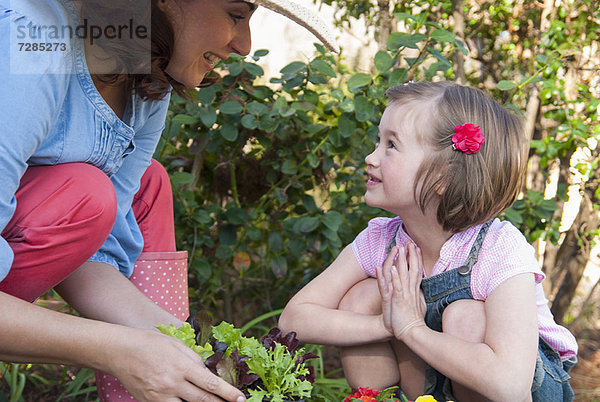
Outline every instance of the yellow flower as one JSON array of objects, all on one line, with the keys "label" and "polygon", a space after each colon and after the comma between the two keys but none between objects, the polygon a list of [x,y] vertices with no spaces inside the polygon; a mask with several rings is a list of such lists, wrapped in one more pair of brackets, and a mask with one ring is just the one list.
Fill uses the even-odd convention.
[{"label": "yellow flower", "polygon": [[420,396],[413,402],[437,402],[435,398],[433,396],[429,395],[423,395],[425,396]]},{"label": "yellow flower", "polygon": [[[433,396],[429,395],[422,395],[424,396],[420,396],[413,402],[437,402],[437,401]],[[446,401],[449,402],[455,402],[453,401]]]}]

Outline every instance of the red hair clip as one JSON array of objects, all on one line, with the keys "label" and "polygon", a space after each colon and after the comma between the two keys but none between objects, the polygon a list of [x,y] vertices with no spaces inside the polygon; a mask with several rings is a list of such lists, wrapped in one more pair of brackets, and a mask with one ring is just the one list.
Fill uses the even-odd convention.
[{"label": "red hair clip", "polygon": [[455,126],[454,133],[452,137],[453,147],[456,150],[470,154],[478,152],[485,140],[480,126],[475,126],[470,123],[465,123],[467,124]]}]

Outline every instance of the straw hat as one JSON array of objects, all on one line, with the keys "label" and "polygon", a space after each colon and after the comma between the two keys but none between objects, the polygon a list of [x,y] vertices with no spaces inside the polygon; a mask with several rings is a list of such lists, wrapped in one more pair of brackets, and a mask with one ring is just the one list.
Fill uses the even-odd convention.
[{"label": "straw hat", "polygon": [[302,26],[313,34],[329,49],[337,53],[339,50],[336,40],[330,27],[320,18],[316,12],[303,5],[299,4],[298,1],[290,0],[245,0],[251,3],[264,7],[283,15]]}]

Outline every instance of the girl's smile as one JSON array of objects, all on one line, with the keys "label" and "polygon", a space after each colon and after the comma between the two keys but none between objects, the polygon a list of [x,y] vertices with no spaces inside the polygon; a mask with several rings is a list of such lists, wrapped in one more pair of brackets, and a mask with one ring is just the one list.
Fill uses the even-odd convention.
[{"label": "girl's smile", "polygon": [[367,182],[367,186],[375,186],[381,183],[381,180],[379,179],[375,176],[370,173],[369,172],[369,177]]}]

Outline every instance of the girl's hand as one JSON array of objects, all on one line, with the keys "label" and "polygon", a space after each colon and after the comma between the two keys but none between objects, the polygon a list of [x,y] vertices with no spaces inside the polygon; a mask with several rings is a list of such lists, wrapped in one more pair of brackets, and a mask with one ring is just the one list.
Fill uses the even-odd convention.
[{"label": "girl's hand", "polygon": [[409,243],[406,247],[401,247],[398,252],[398,258],[391,264],[384,264],[383,273],[384,278],[391,278],[391,325],[394,335],[398,340],[402,340],[411,328],[425,325],[424,319],[427,309],[423,294],[420,288],[423,273],[423,262],[420,250],[413,243]]},{"label": "girl's hand", "polygon": [[194,352],[177,339],[153,331],[143,330],[135,330],[128,339],[117,340],[125,349],[116,348],[121,352],[112,356],[111,368],[110,372],[120,380],[133,397],[140,401],[178,401],[182,400],[195,401],[245,401],[242,392],[211,373],[205,366],[200,356]]},{"label": "girl's hand", "polygon": [[393,289],[391,273],[391,267],[398,254],[398,248],[394,246],[386,258],[383,267],[379,266],[376,267],[377,281],[382,302],[382,320],[385,328],[393,335],[392,320],[392,295]]}]

